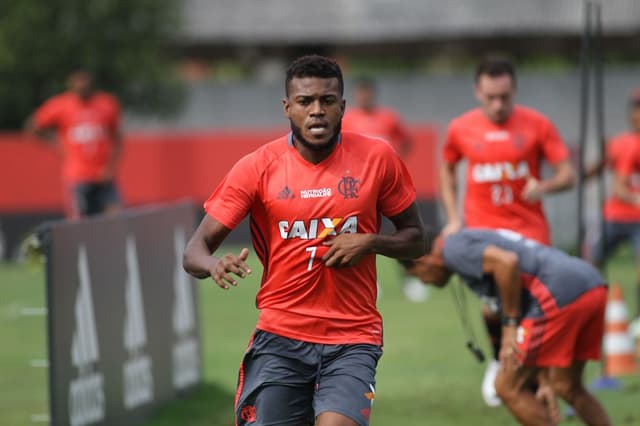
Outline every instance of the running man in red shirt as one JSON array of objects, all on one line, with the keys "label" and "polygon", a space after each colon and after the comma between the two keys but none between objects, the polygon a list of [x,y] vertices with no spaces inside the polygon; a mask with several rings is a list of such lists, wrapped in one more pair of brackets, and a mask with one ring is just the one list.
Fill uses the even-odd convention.
[{"label": "running man in red shirt", "polygon": [[[297,59],[288,68],[285,83],[284,116],[290,120],[291,133],[267,144],[240,160],[220,183],[204,206],[207,213],[185,249],[184,264],[186,270],[197,278],[210,277],[225,290],[252,271],[246,261],[249,251],[245,248],[237,254],[213,255],[231,230],[249,214],[253,246],[263,266],[262,282],[255,301],[260,312],[257,326],[241,365],[236,400],[237,425],[292,425],[346,426],[367,425],[375,392],[375,372],[382,345],[382,319],[376,308],[376,254],[397,258],[412,258],[423,254],[423,228],[415,202],[415,191],[409,174],[402,161],[387,143],[363,135],[340,131],[344,109],[342,72],[335,61],[311,54]],[[390,219],[397,229],[390,235],[379,235],[382,214]]]},{"label": "running man in red shirt", "polygon": [[[446,224],[443,230],[443,235],[449,235],[461,229],[463,222],[466,227],[476,228],[509,229],[544,244],[551,244],[550,229],[543,211],[541,200],[545,194],[569,189],[573,186],[575,179],[568,152],[555,127],[544,115],[530,108],[514,104],[516,81],[514,66],[503,58],[487,58],[478,65],[475,75],[475,96],[481,106],[465,113],[450,123],[442,153],[443,161],[440,172],[441,197],[446,215]],[[492,395],[491,378],[496,371],[500,340],[500,328],[488,304],[483,312],[494,350],[494,362],[489,364],[483,385],[483,395],[488,405],[496,405],[500,402]],[[467,159],[466,188],[464,199],[464,221],[460,217],[457,202],[456,177],[456,167],[462,159]],[[550,178],[542,180],[540,173],[543,159],[552,165],[554,172]]]},{"label": "running man in red shirt", "polygon": [[[383,139],[389,143],[403,159],[407,157],[411,150],[412,142],[411,136],[405,124],[398,113],[392,109],[378,104],[376,83],[373,79],[366,77],[361,77],[355,80],[353,94],[354,105],[348,107],[344,115],[342,126],[344,131],[349,131]],[[428,299],[429,289],[413,276],[403,276],[403,291],[408,300],[418,303],[423,302]],[[379,284],[377,297],[381,298],[382,290]]]},{"label": "running man in red shirt", "polygon": [[[607,297],[607,287],[598,271],[586,262],[507,230],[466,229],[446,237],[430,235],[429,254],[416,260],[401,261],[409,271],[425,282],[440,287],[446,285],[452,274],[457,274],[474,293],[482,298],[495,298],[501,319],[502,343],[499,357],[501,365],[495,383],[498,395],[519,423],[529,425],[557,425],[559,415],[555,399],[556,393],[573,407],[580,419],[589,425],[607,426],[611,424],[605,409],[583,384],[583,373],[587,361],[600,359]],[[537,382],[537,392],[532,391],[532,385]]]},{"label": "running man in red shirt", "polygon": [[630,130],[614,137],[607,145],[606,164],[602,163],[591,167],[585,174],[587,178],[594,176],[603,170],[605,165],[613,172],[613,182],[612,193],[604,205],[605,234],[606,240],[603,245],[602,234],[595,241],[589,254],[590,261],[600,267],[622,242],[629,241],[636,256],[637,274],[636,319],[633,324],[633,328],[636,334],[640,334],[640,89],[633,92],[629,99],[629,116]]},{"label": "running man in red shirt", "polygon": [[72,219],[102,213],[112,213],[120,209],[120,199],[113,180],[121,151],[122,141],[120,125],[120,106],[116,98],[107,93],[95,90],[91,73],[82,69],[77,69],[68,76],[68,91],[51,98],[38,108],[28,121],[26,127],[28,131],[47,143],[56,142],[63,158],[63,183],[65,187],[66,215]]}]

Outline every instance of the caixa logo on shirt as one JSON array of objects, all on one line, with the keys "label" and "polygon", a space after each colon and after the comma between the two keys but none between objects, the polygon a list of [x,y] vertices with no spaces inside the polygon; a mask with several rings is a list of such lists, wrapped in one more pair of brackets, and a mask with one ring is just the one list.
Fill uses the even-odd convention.
[{"label": "caixa logo on shirt", "polygon": [[86,122],[84,123],[80,123],[74,126],[67,131],[71,139],[75,143],[87,143],[95,141],[106,137],[106,132],[102,125]]},{"label": "caixa logo on shirt", "polygon": [[529,166],[527,162],[523,160],[516,163],[506,162],[484,163],[475,164],[472,169],[472,180],[477,183],[509,181],[525,178],[529,175]]},{"label": "caixa logo on shirt", "polygon": [[350,216],[346,218],[330,218],[326,217],[320,218],[315,218],[307,220],[298,220],[291,222],[284,220],[278,222],[279,231],[282,239],[293,239],[297,238],[305,240],[320,239],[330,236],[334,236],[345,233],[356,233],[358,229],[358,216]]}]

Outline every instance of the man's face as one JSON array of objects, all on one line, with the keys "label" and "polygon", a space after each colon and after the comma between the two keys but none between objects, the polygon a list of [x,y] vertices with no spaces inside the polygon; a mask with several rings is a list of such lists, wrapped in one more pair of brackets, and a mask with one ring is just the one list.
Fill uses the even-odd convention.
[{"label": "man's face", "polygon": [[83,71],[78,71],[71,74],[68,79],[68,84],[69,90],[75,93],[81,97],[86,97],[90,95],[93,89],[93,80],[91,74],[87,72]]},{"label": "man's face", "polygon": [[358,107],[365,110],[370,110],[374,108],[376,100],[375,97],[375,91],[372,87],[364,85],[356,87],[354,91],[354,100],[357,106]]},{"label": "man's face", "polygon": [[638,103],[632,106],[629,113],[631,130],[632,129],[635,133],[636,132],[640,133],[640,100]]},{"label": "man's face", "polygon": [[453,273],[445,266],[442,256],[442,248],[444,240],[441,236],[436,239],[430,252],[422,257],[416,260],[414,267],[408,270],[409,274],[415,276],[425,283],[441,287],[445,286]]},{"label": "man's face", "polygon": [[340,93],[338,80],[334,78],[302,77],[290,80],[288,97],[283,100],[285,116],[290,120],[292,132],[297,141],[309,149],[316,151],[325,150],[335,144],[341,128],[341,122],[345,107],[345,102]]},{"label": "man's face", "polygon": [[497,124],[502,123],[508,119],[513,109],[513,101],[515,93],[515,89],[513,80],[511,76],[507,74],[494,77],[485,74],[481,74],[478,80],[475,89],[475,95],[486,117],[491,121]]}]

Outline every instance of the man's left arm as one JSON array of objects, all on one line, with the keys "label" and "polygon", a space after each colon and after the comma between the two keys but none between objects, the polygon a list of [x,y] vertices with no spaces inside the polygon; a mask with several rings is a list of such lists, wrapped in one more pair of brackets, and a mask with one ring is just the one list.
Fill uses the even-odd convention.
[{"label": "man's left arm", "polygon": [[576,174],[572,165],[569,159],[569,151],[556,128],[549,120],[543,119],[540,124],[541,129],[541,141],[542,153],[544,157],[552,166],[554,173],[549,179],[539,180],[530,175],[522,192],[522,196],[526,201],[533,202],[539,201],[545,194],[558,192],[570,189],[575,185],[576,179]]},{"label": "man's left arm", "polygon": [[330,246],[323,258],[327,267],[342,267],[355,265],[366,254],[378,254],[397,259],[413,259],[424,255],[424,228],[415,201],[406,209],[400,213],[390,218],[396,229],[393,233],[384,235],[372,233],[341,234],[334,238],[325,242],[324,246]]},{"label": "man's left arm", "polygon": [[118,128],[113,131],[112,136],[112,142],[113,146],[109,160],[109,161],[105,170],[105,181],[113,180],[115,176],[117,167],[120,160],[122,154],[123,138],[122,132],[120,128]]},{"label": "man's left arm", "polygon": [[121,159],[123,143],[123,135],[121,125],[121,112],[119,103],[114,98],[110,130],[110,137],[112,144],[111,156],[110,156],[109,161],[105,170],[104,181],[111,181],[115,176],[119,161]]},{"label": "man's left arm", "polygon": [[374,234],[371,251],[374,253],[397,259],[414,259],[425,254],[424,239],[424,227],[415,201],[409,207],[399,214],[389,218],[396,228],[395,232],[386,235],[380,234]]},{"label": "man's left arm", "polygon": [[539,180],[533,177],[529,177],[523,191],[523,198],[529,202],[539,201],[545,194],[558,192],[570,189],[575,185],[575,172],[569,160],[564,160],[552,165],[554,173],[549,179]]},{"label": "man's left arm", "polygon": [[517,328],[519,324],[521,315],[520,299],[522,290],[522,285],[518,263],[519,259],[515,252],[489,245],[483,251],[482,265],[484,274],[492,276],[500,296],[502,319],[502,343],[500,353],[500,361],[503,366],[509,369],[514,369],[520,366],[519,352],[517,341]]}]

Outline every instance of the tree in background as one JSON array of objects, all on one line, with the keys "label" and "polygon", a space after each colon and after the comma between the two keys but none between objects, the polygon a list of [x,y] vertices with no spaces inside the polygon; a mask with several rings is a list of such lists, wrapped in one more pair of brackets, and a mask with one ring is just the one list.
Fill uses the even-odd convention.
[{"label": "tree in background", "polygon": [[173,76],[171,62],[165,50],[169,40],[178,34],[182,1],[176,0],[32,0],[5,1],[1,3],[0,24],[0,129],[17,129],[22,126],[27,115],[46,98],[64,89],[64,81],[70,70],[81,65],[94,73],[99,87],[117,94],[126,107],[142,112],[166,113],[176,110],[182,97],[181,86]]}]

